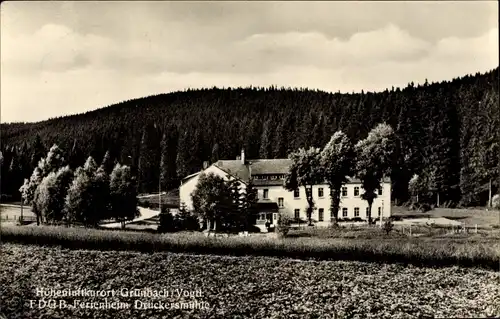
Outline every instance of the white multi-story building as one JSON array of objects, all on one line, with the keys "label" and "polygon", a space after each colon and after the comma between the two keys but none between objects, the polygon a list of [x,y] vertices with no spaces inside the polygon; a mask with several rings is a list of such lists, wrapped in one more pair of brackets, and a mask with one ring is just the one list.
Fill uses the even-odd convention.
[{"label": "white multi-story building", "polygon": [[[206,168],[201,172],[217,174],[227,180],[237,179],[241,184],[243,190],[251,179],[258,192],[258,216],[256,216],[256,225],[262,225],[268,220],[275,226],[279,214],[285,214],[293,219],[307,221],[306,210],[308,206],[304,187],[291,191],[286,190],[283,185],[284,178],[287,173],[292,161],[288,159],[264,159],[246,160],[243,150],[241,156],[234,160],[220,160]],[[360,180],[351,178],[341,189],[341,201],[338,215],[339,219],[351,219],[358,218],[366,220],[367,216],[368,203],[360,197],[363,192]],[[317,226],[327,226],[331,223],[333,216],[330,211],[330,193],[328,185],[314,185],[312,189],[315,206],[312,219]],[[372,219],[382,216],[385,218],[391,216],[391,183],[389,179],[384,179],[381,184],[381,188],[372,206]],[[198,182],[200,172],[188,176],[183,179],[180,188],[180,202],[189,210],[193,209],[191,195]]]}]

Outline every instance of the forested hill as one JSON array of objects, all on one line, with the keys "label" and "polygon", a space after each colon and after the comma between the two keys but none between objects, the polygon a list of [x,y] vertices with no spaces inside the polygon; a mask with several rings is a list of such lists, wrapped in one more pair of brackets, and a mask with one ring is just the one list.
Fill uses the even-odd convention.
[{"label": "forested hill", "polygon": [[355,141],[364,138],[375,125],[385,121],[394,128],[399,138],[398,163],[393,169],[394,199],[407,200],[407,183],[414,173],[432,175],[432,184],[428,187],[442,193],[443,200],[461,201],[465,204],[478,204],[489,181],[493,180],[494,189],[498,184],[499,148],[499,75],[498,68],[485,74],[469,75],[449,81],[416,86],[411,83],[404,89],[392,89],[377,93],[340,94],[301,89],[269,88],[204,89],[162,94],[123,102],[83,114],[63,117],[36,123],[1,125],[2,145],[2,193],[15,193],[25,177],[29,177],[37,160],[56,142],[65,152],[72,168],[81,165],[90,154],[99,162],[107,150],[120,162],[131,165],[138,175],[141,191],[157,190],[160,166],[165,186],[174,187],[180,177],[199,170],[204,160],[228,159],[235,158],[244,147],[248,158],[285,158],[289,150],[311,146],[323,147],[336,130],[341,129]]}]

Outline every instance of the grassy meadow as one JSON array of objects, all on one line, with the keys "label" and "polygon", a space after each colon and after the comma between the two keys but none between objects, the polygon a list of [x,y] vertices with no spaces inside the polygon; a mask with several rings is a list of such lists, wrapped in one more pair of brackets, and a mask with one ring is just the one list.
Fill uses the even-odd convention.
[{"label": "grassy meadow", "polygon": [[[432,266],[441,266],[458,265],[472,267],[479,267],[498,270],[500,258],[500,237],[490,234],[479,234],[469,237],[458,234],[424,238],[403,236],[397,232],[385,235],[381,229],[375,227],[370,229],[316,230],[309,236],[298,236],[293,230],[288,238],[276,238],[269,234],[262,234],[246,237],[231,236],[227,238],[207,237],[198,232],[186,232],[171,234],[160,234],[113,230],[102,230],[73,227],[53,227],[47,226],[31,227],[4,226],[2,230],[2,241],[10,243],[31,244],[76,249],[116,250],[127,251],[154,252],[165,251],[183,253],[208,254],[240,256],[267,256],[323,260],[354,260],[370,262],[397,263]],[[327,237],[327,232],[334,235]]]}]

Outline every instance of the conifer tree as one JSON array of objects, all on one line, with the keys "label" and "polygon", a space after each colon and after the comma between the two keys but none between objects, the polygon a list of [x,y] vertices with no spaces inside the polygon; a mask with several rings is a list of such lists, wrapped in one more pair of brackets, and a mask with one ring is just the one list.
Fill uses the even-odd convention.
[{"label": "conifer tree", "polygon": [[220,148],[218,143],[215,143],[212,149],[211,156],[211,163],[214,163],[218,161],[219,159],[219,148]]},{"label": "conifer tree", "polygon": [[246,186],[244,191],[242,192],[241,201],[241,210],[240,208],[243,223],[242,228],[247,231],[251,228],[249,227],[254,224],[257,214],[256,206],[258,199],[257,190],[255,187],[252,179],[250,179]]},{"label": "conifer tree", "polygon": [[188,162],[189,160],[189,142],[187,132],[182,132],[179,136],[177,147],[176,166],[176,172],[178,177],[182,179],[189,174]]},{"label": "conifer tree", "polygon": [[144,129],[141,141],[139,158],[138,171],[139,181],[138,179],[139,193],[147,193],[158,189],[158,185],[160,170],[160,157],[159,159],[160,142],[157,135],[156,127],[152,125],[149,125]]},{"label": "conifer tree", "polygon": [[32,148],[31,163],[31,167],[34,169],[38,164],[41,158],[43,158],[46,154],[46,150],[41,140],[40,135],[37,134],[33,143]]},{"label": "conifer tree", "polygon": [[259,157],[265,159],[272,158],[272,154],[271,137],[270,118],[263,123],[261,138],[260,143]]},{"label": "conifer tree", "polygon": [[163,135],[160,148],[161,148],[161,159],[160,163],[161,169],[161,186],[162,190],[169,190],[178,187],[178,179],[176,167],[177,143],[178,141],[176,131],[174,128],[170,127],[164,135]]},{"label": "conifer tree", "polygon": [[431,112],[431,116],[434,120],[429,132],[431,141],[426,148],[426,157],[428,169],[432,172],[430,182],[429,189],[435,191],[436,201],[437,207],[445,200],[457,201],[459,194],[459,176],[460,172],[459,145],[456,137],[460,135],[458,128],[457,114],[455,108],[447,101],[438,96]]},{"label": "conifer tree", "polygon": [[112,159],[110,151],[106,151],[106,152],[104,156],[100,167],[108,174],[110,174],[111,173],[113,169],[115,164],[113,159]]}]

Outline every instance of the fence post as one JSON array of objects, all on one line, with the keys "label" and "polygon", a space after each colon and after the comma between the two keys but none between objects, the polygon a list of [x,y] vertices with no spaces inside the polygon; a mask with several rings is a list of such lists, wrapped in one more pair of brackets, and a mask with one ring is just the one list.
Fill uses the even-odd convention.
[{"label": "fence post", "polygon": [[477,235],[477,224],[475,224],[475,232]]},{"label": "fence post", "polygon": [[412,235],[412,224],[410,224],[409,227],[409,232],[411,238]]}]

